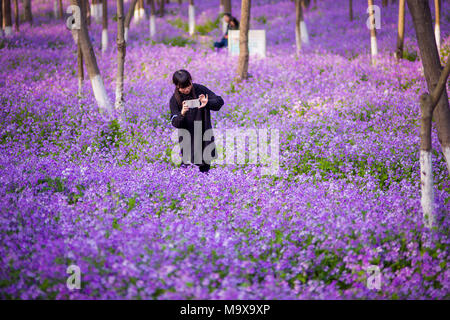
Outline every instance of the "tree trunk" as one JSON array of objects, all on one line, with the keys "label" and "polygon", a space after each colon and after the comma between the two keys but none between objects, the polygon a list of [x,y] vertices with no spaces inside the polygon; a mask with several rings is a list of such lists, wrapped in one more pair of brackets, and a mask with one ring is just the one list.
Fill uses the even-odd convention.
[{"label": "tree trunk", "polygon": [[3,0],[0,0],[0,37],[3,36]]},{"label": "tree trunk", "polygon": [[139,14],[141,19],[144,20],[146,19],[145,9],[144,4],[144,0],[139,0],[139,8],[140,12]]},{"label": "tree trunk", "polygon": [[102,37],[101,41],[102,47],[102,52],[105,52],[107,48],[108,44],[108,25],[107,0],[103,0],[102,3]]},{"label": "tree trunk", "polygon": [[77,94],[79,98],[80,97],[82,96],[82,91],[84,78],[83,59],[81,46],[80,39],[79,31],[78,30],[77,45],[77,56],[78,76],[78,90]]},{"label": "tree trunk", "polygon": [[90,0],[82,0],[80,1],[84,1],[85,7],[85,9],[84,9],[86,13],[87,26],[90,26],[91,24],[91,7],[89,1]]},{"label": "tree trunk", "polygon": [[[443,73],[441,70],[441,65],[436,43],[433,34],[431,11],[427,0],[407,0],[409,10],[412,16],[428,89],[431,94],[422,94],[420,101],[422,114],[421,125],[421,155],[420,159],[421,171],[421,186],[422,192],[421,203],[426,226],[431,227],[434,221],[433,211],[434,205],[432,172],[431,163],[431,119],[433,114],[437,124],[437,130],[439,139],[446,162],[448,171],[450,172],[450,113],[448,97],[445,84],[450,67],[449,60]],[[437,105],[433,111],[434,104]],[[447,73],[444,80],[444,73]]]},{"label": "tree trunk", "polygon": [[12,25],[11,8],[11,4],[10,0],[3,0],[3,9],[2,7],[3,13],[3,28],[5,35],[6,36],[10,36],[12,33]]},{"label": "tree trunk", "polygon": [[64,12],[63,7],[62,0],[59,0],[59,15],[60,19],[64,20]]},{"label": "tree trunk", "polygon": [[427,227],[431,228],[433,226],[435,219],[434,212],[434,196],[433,183],[432,160],[431,154],[432,144],[431,136],[432,120],[432,115],[435,107],[445,89],[447,80],[450,72],[450,59],[447,59],[447,65],[441,73],[437,85],[431,94],[425,93],[420,97],[421,118],[420,141],[420,159],[421,181],[421,205],[423,212],[424,222]]},{"label": "tree trunk", "polygon": [[124,39],[126,43],[128,40],[128,34],[131,22],[132,17],[134,12],[137,1],[138,0],[132,0],[129,9],[125,18],[124,25]]},{"label": "tree trunk", "polygon": [[[101,77],[97,63],[95,54],[89,37],[88,30],[86,26],[86,21],[85,17],[84,10],[80,10],[81,12],[81,24],[78,38],[80,42],[81,46],[82,54],[85,61],[88,74],[90,79],[94,94],[96,100],[98,105],[101,112],[105,112],[111,113],[112,109],[109,99],[106,92],[102,77]],[[81,0],[71,0],[71,4],[77,6],[81,8]]]},{"label": "tree trunk", "polygon": [[352,0],[349,0],[349,17],[350,21],[353,21],[353,7]]},{"label": "tree trunk", "polygon": [[302,20],[303,13],[303,9],[301,5],[301,0],[295,0],[296,19],[295,26],[295,35],[296,43],[297,55],[300,55],[301,50],[302,46],[301,35],[301,29],[300,25]]},{"label": "tree trunk", "polygon": [[239,61],[237,73],[238,75],[237,81],[241,81],[248,78],[249,49],[248,44],[248,36],[249,30],[250,16],[251,0],[242,0],[241,5],[241,18],[239,38],[240,45],[239,48],[240,52],[239,57]]},{"label": "tree trunk", "polygon": [[435,35],[438,52],[440,51],[440,21],[441,5],[441,1],[439,0],[434,0],[435,8]]},{"label": "tree trunk", "polygon": [[227,24],[223,19],[223,14],[225,13],[224,8],[224,0],[220,0],[219,11],[219,16],[222,20],[222,33],[224,33],[226,32]]},{"label": "tree trunk", "polygon": [[24,6],[24,21],[30,23],[31,26],[33,22],[33,18],[31,6],[31,0],[24,0],[23,4]]},{"label": "tree trunk", "polygon": [[304,8],[304,0],[300,0],[300,6],[302,6],[302,13],[300,17],[300,28],[301,32],[300,33],[302,43],[309,44],[309,38],[307,29],[306,24],[304,20],[304,14],[303,16]]},{"label": "tree trunk", "polygon": [[155,36],[156,32],[156,13],[155,0],[150,0],[150,18],[149,22],[150,34],[150,38],[153,40]]},{"label": "tree trunk", "polygon": [[223,3],[223,7],[224,13],[227,13],[232,14],[232,11],[231,0],[224,0]]},{"label": "tree trunk", "polygon": [[303,0],[303,9],[305,10],[309,8],[310,4],[310,0]]},{"label": "tree trunk", "polygon": [[376,30],[375,21],[375,17],[374,12],[375,10],[373,6],[373,0],[368,0],[369,14],[370,31],[371,47],[371,60],[372,64],[376,64],[376,58],[378,49],[377,48]]},{"label": "tree trunk", "polygon": [[397,59],[402,59],[403,57],[404,36],[405,23],[404,19],[405,9],[405,0],[399,0],[398,22],[397,48],[396,49],[395,55]]},{"label": "tree trunk", "polygon": [[134,14],[134,18],[136,23],[140,23],[141,21],[145,19],[145,15],[144,2],[143,0],[138,0],[138,1],[135,7]]},{"label": "tree trunk", "polygon": [[19,12],[19,7],[18,0],[14,0],[14,8],[15,26],[15,30],[18,32],[20,29]]},{"label": "tree trunk", "polygon": [[94,18],[96,23],[100,23],[102,19],[102,0],[93,0],[92,3],[92,10]]},{"label": "tree trunk", "polygon": [[[431,92],[438,82],[441,71],[441,65],[436,43],[434,40],[431,13],[427,0],[407,0],[408,7],[412,15],[415,28],[425,76],[427,82],[428,90]],[[437,126],[438,136],[450,173],[450,113],[448,97],[445,89],[433,113]]]},{"label": "tree trunk", "polygon": [[95,21],[96,22],[98,22],[97,4],[97,0],[92,0],[90,7],[91,14]]},{"label": "tree trunk", "polygon": [[159,11],[160,17],[163,17],[164,15],[164,7],[165,1],[163,0],[159,0],[160,2],[160,6]]},{"label": "tree trunk", "polygon": [[58,2],[58,0],[54,0],[53,3],[53,14],[55,19],[58,19],[59,17]]},{"label": "tree trunk", "polygon": [[[229,13],[231,16],[232,12],[231,0],[223,0],[223,13]],[[227,25],[228,24],[223,21],[222,26],[222,32],[225,33],[226,31]]]},{"label": "tree trunk", "polygon": [[117,0],[117,24],[118,30],[117,39],[118,57],[117,55],[118,63],[116,81],[116,96],[115,105],[116,109],[122,109],[124,102],[123,94],[124,80],[124,67],[126,51],[125,30],[124,15],[123,0]]},{"label": "tree trunk", "polygon": [[191,36],[194,35],[195,31],[195,11],[194,0],[189,0],[188,14],[189,26],[189,33]]}]

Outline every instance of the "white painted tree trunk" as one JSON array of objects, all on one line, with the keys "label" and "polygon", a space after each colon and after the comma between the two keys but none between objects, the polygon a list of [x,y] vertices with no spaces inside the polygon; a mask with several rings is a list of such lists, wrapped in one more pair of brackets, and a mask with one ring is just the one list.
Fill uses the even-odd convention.
[{"label": "white painted tree trunk", "polygon": [[103,81],[100,75],[96,74],[95,77],[91,78],[91,82],[95,98],[101,110],[105,110],[109,113],[113,112],[112,111],[112,107],[111,105],[108,97],[106,91]]},{"label": "white painted tree trunk", "polygon": [[125,27],[124,32],[124,39],[126,43],[128,40],[128,31],[129,31],[127,27]]},{"label": "white painted tree trunk", "polygon": [[81,78],[78,78],[78,88],[77,95],[78,97],[82,97],[82,93],[83,81]]},{"label": "white painted tree trunk", "polygon": [[436,44],[438,49],[439,54],[440,52],[440,25],[436,24],[435,27],[434,31],[435,33]]},{"label": "white painted tree trunk", "polygon": [[91,4],[91,16],[95,19],[97,19],[97,8],[95,4]]},{"label": "white painted tree trunk", "polygon": [[309,44],[309,38],[307,29],[306,24],[304,20],[303,19],[300,23],[301,37],[301,41],[306,44]]},{"label": "white painted tree trunk", "polygon": [[373,59],[375,58],[378,52],[377,45],[377,40],[375,36],[371,36],[371,54]]},{"label": "white painted tree trunk", "polygon": [[450,174],[450,147],[444,147],[443,150],[443,152],[446,162],[449,176]]},{"label": "white painted tree trunk", "polygon": [[[226,32],[227,24],[226,22],[222,20],[222,33],[225,33]],[[219,8],[219,15],[223,14],[224,12],[224,6],[221,4]]]},{"label": "white painted tree trunk", "polygon": [[102,43],[102,48],[101,50],[103,54],[107,49],[108,45],[108,33],[107,29],[103,29],[102,32],[101,45]]},{"label": "white painted tree trunk", "polygon": [[227,27],[227,23],[223,21],[222,24],[222,33],[225,34]]},{"label": "white painted tree trunk", "polygon": [[118,89],[117,85],[116,88],[116,96],[115,105],[115,109],[118,110],[122,109],[123,105],[123,95],[122,91]]},{"label": "white painted tree trunk", "polygon": [[423,212],[424,222],[427,227],[431,228],[434,222],[434,217],[433,213],[434,205],[433,180],[432,173],[432,163],[431,152],[422,150],[420,152],[420,159],[421,181],[421,205]]},{"label": "white painted tree trunk", "polygon": [[96,23],[100,23],[102,18],[102,4],[100,3],[98,4],[91,4],[91,12],[92,16],[95,20]]},{"label": "white painted tree trunk", "polygon": [[195,30],[195,6],[190,4],[189,7],[188,11],[189,19],[189,34],[192,35],[194,34]]},{"label": "white painted tree trunk", "polygon": [[156,19],[155,15],[151,15],[150,18],[149,22],[150,34],[150,38],[153,39],[154,39],[156,32]]},{"label": "white painted tree trunk", "polygon": [[13,31],[12,26],[5,26],[4,29],[4,33],[6,37],[8,37],[12,35]]},{"label": "white painted tree trunk", "polygon": [[101,21],[103,14],[102,5],[103,4],[99,3],[95,6],[97,6],[97,13],[98,17],[97,19],[97,23],[101,23]]},{"label": "white painted tree trunk", "polygon": [[301,31],[300,27],[295,27],[295,34],[296,44],[297,54],[300,54],[302,46],[301,35]]},{"label": "white painted tree trunk", "polygon": [[72,28],[71,32],[75,45],[79,44],[78,43],[78,32],[77,30],[73,30]]},{"label": "white painted tree trunk", "polygon": [[57,18],[59,17],[58,2],[57,0],[54,0],[53,5],[53,9],[54,17]]},{"label": "white painted tree trunk", "polygon": [[136,23],[139,23],[146,18],[145,9],[143,8],[139,8],[137,4],[135,7],[134,15],[134,19]]},{"label": "white painted tree trunk", "polygon": [[134,11],[133,15],[134,17],[134,21],[137,23],[141,22],[140,21],[140,17],[139,13],[138,4],[137,4]]}]

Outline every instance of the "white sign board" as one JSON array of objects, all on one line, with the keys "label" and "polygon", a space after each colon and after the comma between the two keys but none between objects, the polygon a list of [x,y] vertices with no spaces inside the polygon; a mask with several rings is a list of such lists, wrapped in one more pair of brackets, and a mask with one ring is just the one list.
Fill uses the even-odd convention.
[{"label": "white sign board", "polygon": [[[258,55],[261,57],[266,57],[266,33],[264,29],[262,30],[249,30],[249,55]],[[230,55],[234,56],[239,55],[239,36],[240,30],[228,30],[228,50]]]}]

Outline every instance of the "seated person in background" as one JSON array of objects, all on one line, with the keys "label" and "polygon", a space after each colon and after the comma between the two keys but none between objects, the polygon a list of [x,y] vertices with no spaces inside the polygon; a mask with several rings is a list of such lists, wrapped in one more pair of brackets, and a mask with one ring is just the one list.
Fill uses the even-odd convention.
[{"label": "seated person in background", "polygon": [[231,30],[238,30],[239,28],[239,22],[236,18],[232,17],[230,13],[225,13],[223,17],[225,23],[227,23],[227,28],[225,33],[220,42],[216,42],[214,43],[214,47],[219,49],[220,48],[227,47],[228,45],[228,31]]}]

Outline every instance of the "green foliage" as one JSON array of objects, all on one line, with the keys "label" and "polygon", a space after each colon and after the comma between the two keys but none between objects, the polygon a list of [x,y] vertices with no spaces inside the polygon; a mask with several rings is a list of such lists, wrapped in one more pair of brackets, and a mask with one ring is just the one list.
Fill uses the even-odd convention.
[{"label": "green foliage", "polygon": [[189,26],[188,22],[183,21],[181,18],[177,18],[175,19],[167,20],[167,22],[171,25],[184,31],[184,32],[188,32],[189,30]]},{"label": "green foliage", "polygon": [[127,208],[127,212],[129,212],[135,208],[136,204],[136,194],[135,196],[128,199]]},{"label": "green foliage", "polygon": [[113,119],[109,124],[107,129],[100,132],[99,139],[99,144],[100,148],[111,149],[109,148],[114,147],[119,148],[120,144],[125,142],[125,138],[126,136],[124,132],[122,131],[117,119]]},{"label": "green foliage", "polygon": [[69,204],[74,204],[78,202],[84,195],[84,190],[85,192],[86,188],[84,185],[79,184],[75,186],[78,192],[71,192],[69,195],[68,205]]},{"label": "green foliage", "polygon": [[115,218],[113,219],[112,228],[116,230],[121,230],[120,225],[117,220],[117,218]]},{"label": "green foliage", "polygon": [[406,47],[403,51],[403,59],[409,60],[409,61],[413,62],[417,60],[418,60],[418,55],[416,51],[409,51]]},{"label": "green foliage", "polygon": [[196,25],[195,28],[196,33],[200,34],[201,35],[205,35],[209,33],[214,30],[219,28],[220,21],[220,17],[218,17],[213,21],[208,19],[204,24],[200,25]]},{"label": "green foliage", "polygon": [[60,49],[64,47],[65,46],[65,42],[60,40],[56,40],[54,41],[48,41],[48,48],[55,49]]},{"label": "green foliage", "polygon": [[257,17],[255,20],[263,24],[267,24],[267,17],[264,15]]},{"label": "green foliage", "polygon": [[52,191],[56,193],[61,193],[65,191],[66,189],[64,185],[65,181],[66,180],[59,178],[61,177],[57,177],[53,179],[49,177],[43,179],[39,179],[37,183],[37,186],[43,185],[44,186],[40,187],[38,192]]},{"label": "green foliage", "polygon": [[409,167],[403,167],[400,162],[392,161],[388,166],[384,161],[370,160],[368,155],[361,155],[357,157],[348,157],[346,158],[342,155],[333,155],[330,159],[316,154],[307,148],[301,146],[298,151],[300,155],[298,164],[293,167],[293,173],[298,174],[319,175],[322,180],[327,181],[333,176],[342,179],[351,179],[343,169],[346,165],[350,165],[352,169],[350,173],[353,176],[358,176],[362,177],[369,175],[377,178],[380,190],[387,190],[391,182],[400,182],[404,180],[412,181],[415,168]]},{"label": "green foliage", "polygon": [[195,43],[195,41],[188,38],[180,37],[182,36],[178,36],[176,37],[168,38],[164,38],[162,41],[164,44],[176,47],[184,47],[188,45],[191,45]]}]

